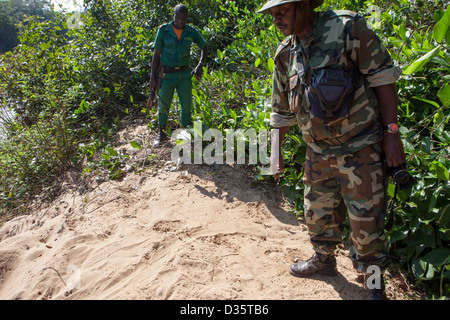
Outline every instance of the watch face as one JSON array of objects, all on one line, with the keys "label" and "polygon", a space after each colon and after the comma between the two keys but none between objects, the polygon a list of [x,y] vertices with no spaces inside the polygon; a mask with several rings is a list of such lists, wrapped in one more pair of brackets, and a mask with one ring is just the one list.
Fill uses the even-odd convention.
[{"label": "watch face", "polygon": [[396,133],[398,130],[398,125],[394,123],[390,124],[388,126],[388,131],[392,133]]}]

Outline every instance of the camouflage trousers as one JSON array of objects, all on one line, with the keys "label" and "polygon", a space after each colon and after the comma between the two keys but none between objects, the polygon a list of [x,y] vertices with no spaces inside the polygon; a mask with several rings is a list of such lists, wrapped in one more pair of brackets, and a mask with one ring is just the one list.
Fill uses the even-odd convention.
[{"label": "camouflage trousers", "polygon": [[386,190],[387,186],[386,170],[382,160],[382,149],[380,144],[373,144],[362,149],[356,153],[339,156],[333,156],[317,154],[311,148],[307,149],[304,174],[305,192],[305,217],[311,241],[316,252],[327,255],[333,254],[337,244],[341,242],[347,214],[351,230],[350,235],[350,256],[356,269],[363,272],[371,265],[378,266],[383,272],[389,264],[387,240],[384,230],[384,219],[386,214],[387,200]]}]

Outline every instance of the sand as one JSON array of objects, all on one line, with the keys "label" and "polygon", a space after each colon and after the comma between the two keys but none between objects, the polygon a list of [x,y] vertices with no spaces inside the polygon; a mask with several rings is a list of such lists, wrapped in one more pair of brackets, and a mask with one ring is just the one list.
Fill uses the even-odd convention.
[{"label": "sand", "polygon": [[[287,268],[297,259],[308,259],[313,253],[305,224],[291,213],[289,204],[283,200],[277,186],[273,184],[254,185],[252,173],[242,168],[224,165],[185,165],[177,170],[168,165],[160,169],[127,174],[122,181],[109,181],[82,186],[75,173],[67,183],[66,191],[52,203],[9,221],[0,228],[0,299],[183,299],[215,300],[219,299],[318,300],[367,299],[367,289],[357,280],[358,274],[353,268],[345,247],[337,251],[337,258],[339,275],[335,277],[317,276],[310,278],[297,278],[290,275]],[[129,153],[144,152],[129,147]],[[125,144],[137,136],[129,136]]]}]

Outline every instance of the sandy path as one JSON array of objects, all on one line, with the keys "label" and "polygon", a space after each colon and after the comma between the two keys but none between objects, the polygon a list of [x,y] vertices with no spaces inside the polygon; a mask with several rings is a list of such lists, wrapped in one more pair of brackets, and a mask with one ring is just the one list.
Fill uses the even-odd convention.
[{"label": "sandy path", "polygon": [[182,171],[168,171],[154,175],[144,173],[130,175],[122,182],[105,182],[86,194],[67,193],[46,209],[10,221],[0,229],[0,299],[366,299],[366,291],[356,280],[356,274],[344,252],[338,256],[339,276],[332,278],[301,279],[290,276],[287,270],[294,258],[308,258],[312,253],[305,226],[293,217],[270,190],[252,189],[251,180],[245,173],[227,166],[205,167],[192,166]]},{"label": "sandy path", "polygon": [[[288,268],[295,258],[306,259],[313,253],[304,224],[296,219],[279,198],[280,191],[267,186],[252,187],[253,177],[243,170],[225,166],[202,166],[190,165],[176,171],[144,172],[139,174],[129,173],[122,182],[108,182],[82,189],[75,177],[67,187],[67,192],[47,207],[9,221],[0,228],[0,299],[250,299],[317,299],[321,300],[340,299],[367,299],[366,289],[360,283],[345,250],[339,251],[337,256],[339,276],[335,277],[296,278],[289,275]],[[146,125],[127,133],[128,139],[145,136]],[[129,153],[144,152],[133,149],[128,145]]]}]

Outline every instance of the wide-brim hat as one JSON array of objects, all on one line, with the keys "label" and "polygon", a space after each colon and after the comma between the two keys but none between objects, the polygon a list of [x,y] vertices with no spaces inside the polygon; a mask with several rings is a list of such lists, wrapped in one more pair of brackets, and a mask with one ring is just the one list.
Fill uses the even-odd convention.
[{"label": "wide-brim hat", "polygon": [[315,8],[321,5],[324,1],[325,0],[269,0],[259,11],[258,9],[257,13],[269,13],[269,9],[276,6],[282,5],[286,3],[290,3],[304,1],[310,1],[313,8]]}]

